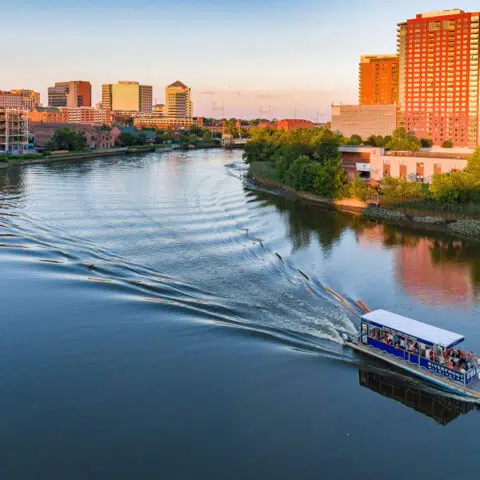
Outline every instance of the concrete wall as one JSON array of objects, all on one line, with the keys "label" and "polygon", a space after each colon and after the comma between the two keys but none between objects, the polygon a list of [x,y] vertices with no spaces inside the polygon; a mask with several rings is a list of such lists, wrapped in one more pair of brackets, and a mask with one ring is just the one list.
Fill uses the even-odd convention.
[{"label": "concrete wall", "polygon": [[350,137],[354,134],[358,134],[365,140],[372,135],[376,135],[387,136],[391,135],[396,127],[397,119],[397,109],[396,105],[340,105],[331,107],[331,112],[332,118],[331,127],[334,132],[340,132],[346,137]]}]

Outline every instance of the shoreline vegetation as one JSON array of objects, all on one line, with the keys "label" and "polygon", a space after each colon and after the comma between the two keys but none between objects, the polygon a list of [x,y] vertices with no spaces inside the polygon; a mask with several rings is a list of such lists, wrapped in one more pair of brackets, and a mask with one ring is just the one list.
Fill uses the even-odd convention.
[{"label": "shoreline vegetation", "polygon": [[[480,220],[462,219],[452,219],[450,215],[443,217],[432,212],[422,211],[423,215],[415,215],[411,212],[394,209],[393,207],[382,207],[368,206],[366,202],[356,199],[334,199],[321,197],[308,192],[299,191],[285,185],[254,174],[255,166],[251,165],[249,178],[257,187],[261,187],[271,193],[306,202],[320,207],[338,211],[342,213],[359,216],[369,220],[395,226],[403,226],[419,230],[440,232],[465,239],[480,241]],[[470,222],[474,222],[473,229]]]},{"label": "shoreline vegetation", "polygon": [[[425,185],[415,182],[388,177],[380,182],[369,184],[358,177],[349,181],[341,161],[338,146],[349,141],[326,128],[302,129],[286,132],[266,128],[254,130],[245,148],[244,158],[249,167],[249,176],[255,183],[282,195],[297,198],[329,208],[362,216],[370,220],[428,230],[441,231],[458,237],[480,241],[480,149],[473,153],[465,171],[435,175],[432,185]],[[402,129],[397,129],[391,142],[397,148],[419,146]],[[373,197],[381,200],[381,206],[371,206],[367,200]]]},{"label": "shoreline vegetation", "polygon": [[[68,127],[59,128],[44,147],[44,151],[38,153],[14,154],[0,153],[0,168],[7,168],[11,166],[46,163],[73,160],[85,160],[104,156],[171,151],[178,148],[182,150],[219,148],[221,144],[220,139],[213,137],[210,131],[193,125],[187,130],[178,133],[168,130],[162,130],[146,129],[138,131],[132,127],[126,127],[115,141],[115,147],[100,149],[88,149],[87,141],[85,135]],[[103,126],[101,130],[111,130],[111,127]]]}]

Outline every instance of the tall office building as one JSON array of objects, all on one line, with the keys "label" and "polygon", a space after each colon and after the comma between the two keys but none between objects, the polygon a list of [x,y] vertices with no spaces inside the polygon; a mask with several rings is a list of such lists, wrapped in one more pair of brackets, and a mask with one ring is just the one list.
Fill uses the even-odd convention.
[{"label": "tall office building", "polygon": [[85,106],[91,106],[91,86],[90,82],[82,81],[70,81],[68,82],[56,82],[54,86],[48,88],[48,105],[52,107],[68,107],[75,108]]},{"label": "tall office building", "polygon": [[397,45],[399,58],[399,123],[420,138],[430,138],[437,145],[446,140],[451,140],[455,146],[467,146],[476,147],[479,143],[479,76],[478,65],[480,45],[479,40],[479,13],[468,13],[457,9],[419,14],[415,18],[399,24]]},{"label": "tall office building", "polygon": [[140,85],[140,90],[139,92],[140,96],[139,105],[139,111],[142,113],[152,113],[153,97],[153,90],[152,86],[144,85]]},{"label": "tall office building", "polygon": [[397,55],[363,55],[360,60],[359,71],[359,105],[391,105],[398,103],[399,75],[399,60]]},{"label": "tall office building", "polygon": [[191,89],[179,81],[177,81],[166,87],[165,100],[165,107],[166,115],[170,117],[187,118],[191,118],[193,114],[193,107],[190,99]]},{"label": "tall office building", "polygon": [[112,84],[103,84],[102,87],[102,99],[101,104],[103,109],[107,109],[111,110],[112,108]]},{"label": "tall office building", "polygon": [[152,103],[153,91],[152,86],[145,85],[141,85],[137,82],[129,81],[120,81],[115,84],[102,84],[102,108],[118,112],[145,113],[152,113]]}]

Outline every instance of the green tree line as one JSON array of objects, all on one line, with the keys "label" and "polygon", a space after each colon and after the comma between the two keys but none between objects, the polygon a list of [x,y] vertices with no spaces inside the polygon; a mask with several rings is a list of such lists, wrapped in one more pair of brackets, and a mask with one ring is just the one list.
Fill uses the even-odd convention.
[{"label": "green tree line", "polygon": [[287,132],[267,127],[263,129],[255,129],[251,131],[251,137],[245,148],[244,158],[247,163],[262,162],[268,162],[273,166],[274,179],[295,189],[314,193],[323,197],[336,198],[343,196],[347,179],[338,150],[339,145],[344,141],[343,137],[326,128],[302,129],[297,129]]}]

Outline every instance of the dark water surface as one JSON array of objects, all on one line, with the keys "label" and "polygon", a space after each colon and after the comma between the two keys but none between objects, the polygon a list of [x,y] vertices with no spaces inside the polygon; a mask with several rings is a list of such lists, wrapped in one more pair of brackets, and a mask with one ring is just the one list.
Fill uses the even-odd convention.
[{"label": "dark water surface", "polygon": [[328,286],[352,302],[361,299],[372,308],[384,308],[467,335],[468,346],[480,352],[480,246],[445,237],[383,226],[298,203],[251,187],[244,179],[245,167],[238,152],[200,151],[194,153],[111,158],[87,163],[32,166],[0,173],[0,292],[2,303],[0,322],[0,469],[1,479],[173,478],[475,478],[480,460],[480,414],[473,404],[462,402],[343,349],[340,334],[357,330],[358,318],[329,293]]}]

